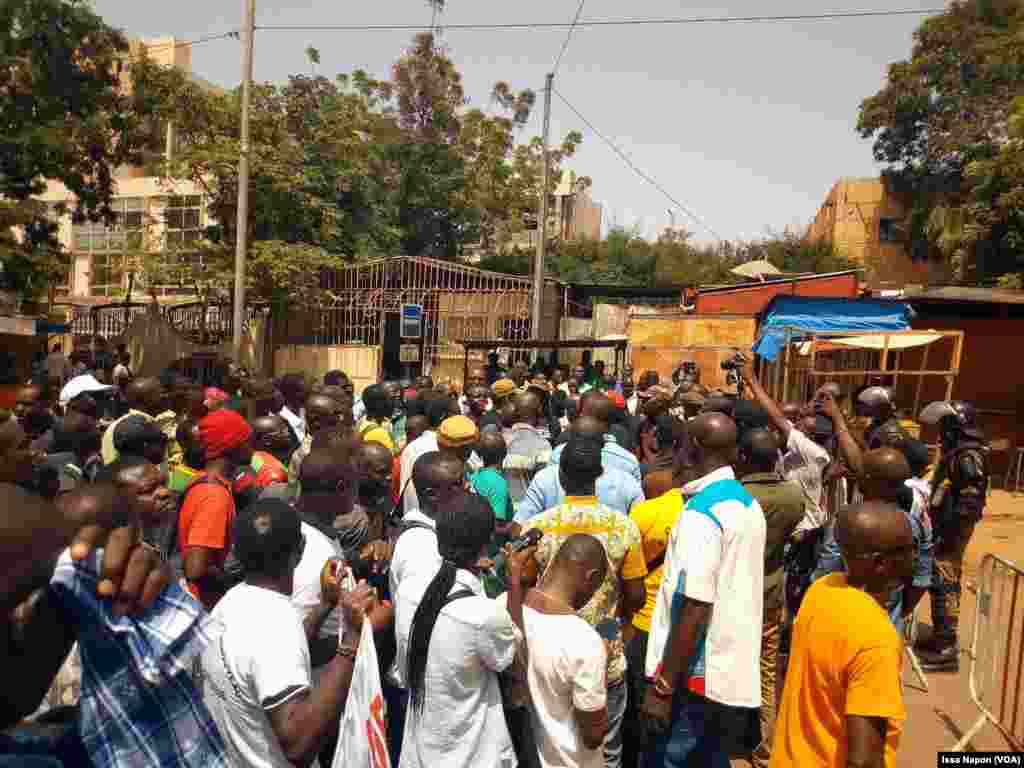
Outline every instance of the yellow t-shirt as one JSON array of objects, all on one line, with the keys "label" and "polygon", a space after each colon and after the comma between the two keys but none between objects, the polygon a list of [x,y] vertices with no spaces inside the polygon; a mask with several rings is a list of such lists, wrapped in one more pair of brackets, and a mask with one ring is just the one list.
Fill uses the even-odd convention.
[{"label": "yellow t-shirt", "polygon": [[364,418],[361,422],[359,428],[359,433],[362,440],[366,442],[377,442],[383,445],[394,453],[395,451],[394,443],[389,428]]},{"label": "yellow t-shirt", "polygon": [[894,768],[898,742],[905,714],[900,681],[903,643],[881,605],[867,593],[849,586],[844,573],[835,573],[818,580],[806,593],[795,624],[791,654],[776,726],[770,768],[845,768],[847,761],[846,717],[852,715],[887,718],[885,767]]},{"label": "yellow t-shirt", "polygon": [[658,558],[662,558],[662,563],[648,573],[645,579],[646,600],[644,606],[632,615],[632,625],[638,630],[649,632],[654,609],[663,574],[664,556],[668,543],[669,535],[684,506],[681,489],[675,488],[658,497],[634,505],[630,512],[630,517],[637,525],[641,534],[644,559],[648,564]]}]

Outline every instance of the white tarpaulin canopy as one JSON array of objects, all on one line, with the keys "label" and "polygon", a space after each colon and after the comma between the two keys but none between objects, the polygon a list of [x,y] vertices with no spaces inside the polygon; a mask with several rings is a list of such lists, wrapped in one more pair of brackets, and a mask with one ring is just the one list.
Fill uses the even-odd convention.
[{"label": "white tarpaulin canopy", "polygon": [[[919,333],[895,333],[888,335],[888,350],[893,351],[898,351],[930,344],[942,338],[942,334],[934,332],[923,332]],[[873,334],[871,335],[821,339],[818,342],[824,342],[830,345],[836,345],[869,350],[883,350],[886,345],[886,334]],[[810,354],[812,341],[799,343],[799,354],[805,356]]]},{"label": "white tarpaulin canopy", "polygon": [[888,337],[888,350],[899,350],[928,345],[942,338],[942,334],[931,332],[923,332],[921,333],[904,333],[887,335],[883,334],[828,339],[829,343],[864,349],[874,349],[881,350],[885,348]]}]

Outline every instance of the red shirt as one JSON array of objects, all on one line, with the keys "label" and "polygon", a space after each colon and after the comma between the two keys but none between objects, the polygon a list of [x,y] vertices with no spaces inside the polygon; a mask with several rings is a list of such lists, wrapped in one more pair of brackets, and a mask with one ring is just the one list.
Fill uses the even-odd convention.
[{"label": "red shirt", "polygon": [[[186,496],[179,515],[179,545],[183,556],[189,547],[203,547],[214,551],[214,563],[223,568],[230,550],[231,530],[236,511],[230,484],[216,477],[216,482],[195,482],[209,475],[203,471],[186,492]],[[202,593],[196,583],[187,580],[187,588],[208,610],[212,609],[223,595],[219,593]]]}]

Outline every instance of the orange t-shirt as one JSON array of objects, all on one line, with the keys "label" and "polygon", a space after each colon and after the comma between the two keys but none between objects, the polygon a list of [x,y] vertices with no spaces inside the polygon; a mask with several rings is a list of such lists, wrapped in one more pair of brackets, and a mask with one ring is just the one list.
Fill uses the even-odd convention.
[{"label": "orange t-shirt", "polygon": [[886,718],[887,725],[884,760],[886,768],[894,768],[896,752],[905,714],[900,678],[903,643],[881,605],[867,593],[848,585],[845,573],[835,573],[818,580],[806,593],[795,623],[791,654],[777,720],[769,768],[845,768],[847,755],[846,717],[853,716]]},{"label": "orange t-shirt", "polygon": [[[179,546],[183,555],[189,547],[203,547],[215,551],[215,564],[223,567],[230,549],[231,529],[236,513],[233,495],[229,484],[219,480],[215,483],[194,481],[187,493],[179,515]],[[188,581],[187,588],[209,611],[223,595],[202,593],[197,584]],[[205,472],[199,475],[196,480],[207,476]]]}]

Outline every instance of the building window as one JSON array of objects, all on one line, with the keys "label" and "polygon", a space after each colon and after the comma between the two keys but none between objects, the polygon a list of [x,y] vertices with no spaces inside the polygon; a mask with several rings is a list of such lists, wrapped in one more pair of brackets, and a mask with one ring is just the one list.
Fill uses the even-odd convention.
[{"label": "building window", "polygon": [[90,291],[92,295],[101,296],[116,296],[123,290],[125,270],[125,258],[123,254],[117,253],[93,253],[91,257],[90,272]]},{"label": "building window", "polygon": [[185,251],[193,248],[202,238],[202,201],[200,196],[196,195],[189,196],[173,196],[168,199],[167,208],[165,212],[167,249],[171,251]]},{"label": "building window", "polygon": [[190,295],[194,293],[192,277],[194,273],[201,270],[205,263],[204,255],[196,248],[203,238],[203,206],[202,197],[198,195],[172,196],[168,198],[165,212],[166,258],[169,274],[178,276],[177,285],[164,286],[163,293],[167,295]]},{"label": "building window", "polygon": [[900,243],[899,230],[900,221],[895,218],[886,218],[884,217],[879,219],[879,243]]},{"label": "building window", "polygon": [[88,221],[72,226],[72,252],[77,253],[87,253],[91,255],[90,279],[90,292],[94,295],[110,296],[118,294],[123,288],[125,271],[126,254],[141,250],[143,243],[145,204],[144,198],[118,198],[111,203],[116,220],[109,227],[104,221],[94,222]]}]

